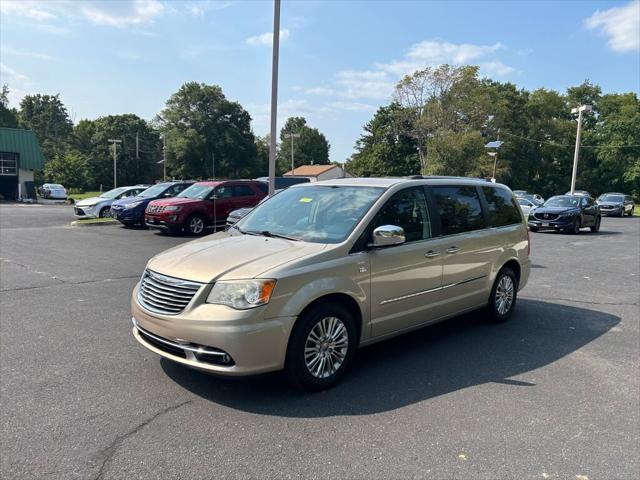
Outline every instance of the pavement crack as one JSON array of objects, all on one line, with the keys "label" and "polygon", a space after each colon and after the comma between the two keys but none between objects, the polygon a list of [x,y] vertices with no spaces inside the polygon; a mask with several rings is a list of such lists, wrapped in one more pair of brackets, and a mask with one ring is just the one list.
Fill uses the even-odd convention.
[{"label": "pavement crack", "polygon": [[30,266],[26,264],[20,263],[6,258],[0,257],[0,261],[5,263],[15,265],[25,269],[31,273],[38,275],[43,276],[49,279],[54,280],[60,283],[66,283],[64,280],[48,272],[37,270]]},{"label": "pavement crack", "polygon": [[635,306],[639,306],[640,303],[636,302],[613,302],[593,301],[574,299],[570,298],[554,297],[541,297],[526,295],[522,295],[520,298],[526,299],[541,300],[565,301],[566,302],[579,303],[593,305],[604,305]]},{"label": "pavement crack", "polygon": [[50,285],[35,286],[23,287],[4,289],[0,289],[0,293],[26,290],[30,290],[50,288],[58,286],[63,284],[76,286],[77,285],[82,285],[96,283],[102,283],[121,280],[132,279],[136,279],[141,276],[137,274],[135,275],[130,275],[118,277],[102,279],[92,280],[87,280],[74,282],[58,279],[61,283]]},{"label": "pavement crack", "polygon": [[179,404],[166,407],[125,433],[116,437],[109,446],[99,452],[98,456],[101,460],[100,467],[97,474],[94,478],[94,480],[99,480],[103,479],[115,454],[124,441],[131,437],[153,422],[160,417],[163,416],[188,404],[193,403],[193,399],[179,403]]}]

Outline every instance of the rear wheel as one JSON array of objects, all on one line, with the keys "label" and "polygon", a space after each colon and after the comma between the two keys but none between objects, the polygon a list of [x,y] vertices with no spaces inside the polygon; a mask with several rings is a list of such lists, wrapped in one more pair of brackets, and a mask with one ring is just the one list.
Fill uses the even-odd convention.
[{"label": "rear wheel", "polygon": [[290,337],[285,368],[286,375],[293,384],[302,389],[314,391],[329,388],[341,379],[355,353],[357,342],[357,334],[353,317],[344,306],[326,303],[318,305],[303,313],[298,320]]},{"label": "rear wheel", "polygon": [[110,207],[104,207],[100,209],[99,214],[99,218],[107,218],[111,217]]},{"label": "rear wheel", "polygon": [[490,319],[494,322],[499,323],[507,321],[511,316],[515,307],[517,298],[518,282],[517,278],[512,269],[508,267],[504,267],[498,274],[494,283],[489,301],[488,308]]},{"label": "rear wheel", "polygon": [[205,220],[201,215],[197,214],[192,214],[187,220],[185,226],[186,231],[191,235],[196,236],[200,235],[204,232],[205,226]]},{"label": "rear wheel", "polygon": [[599,231],[601,223],[601,217],[598,217],[597,216],[595,225],[590,227],[591,232],[595,232],[594,233]]}]

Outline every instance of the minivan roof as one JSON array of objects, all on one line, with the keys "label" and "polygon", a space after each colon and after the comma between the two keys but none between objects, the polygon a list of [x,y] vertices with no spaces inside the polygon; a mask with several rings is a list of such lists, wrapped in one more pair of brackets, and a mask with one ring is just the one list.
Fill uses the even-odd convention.
[{"label": "minivan roof", "polygon": [[[377,187],[388,188],[394,185],[401,184],[419,184],[446,185],[454,183],[457,184],[480,185],[484,186],[493,185],[504,187],[502,184],[489,182],[483,179],[467,177],[421,176],[413,177],[386,177],[344,178],[314,182],[312,184],[331,186],[348,186]],[[308,186],[310,184],[300,184],[290,187]]]}]

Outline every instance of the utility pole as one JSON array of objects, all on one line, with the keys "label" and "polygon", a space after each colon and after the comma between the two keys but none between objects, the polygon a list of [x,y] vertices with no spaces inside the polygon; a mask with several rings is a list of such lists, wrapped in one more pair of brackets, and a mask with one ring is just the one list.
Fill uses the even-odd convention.
[{"label": "utility pole", "polygon": [[216,179],[215,178],[215,154],[216,153],[212,152],[212,180]]},{"label": "utility pole", "polygon": [[280,16],[280,12],[281,0],[274,0],[274,17],[272,55],[272,87],[271,92],[270,135],[269,166],[268,170],[269,178],[269,196],[273,195],[275,191],[275,174],[276,152],[277,106],[278,74],[279,46]]},{"label": "utility pole", "polygon": [[579,155],[581,133],[582,121],[582,115],[584,111],[588,112],[592,111],[592,105],[582,105],[572,109],[571,112],[573,114],[578,113],[578,118],[576,139],[575,146],[573,167],[572,174],[570,193],[573,196],[575,192],[575,188]]},{"label": "utility pole", "polygon": [[166,140],[165,135],[162,136],[163,140],[163,161],[162,159],[163,165],[163,181],[166,181]]},{"label": "utility pole", "polygon": [[109,139],[108,142],[112,143],[113,155],[113,188],[117,188],[117,144],[120,144],[122,141],[118,139]]},{"label": "utility pole", "polygon": [[301,134],[297,133],[298,134],[292,133],[288,133],[287,135],[291,140],[291,166],[292,176],[293,174],[293,170],[295,169],[294,160],[294,138],[299,138]]},{"label": "utility pole", "polygon": [[139,173],[139,134],[137,131],[136,136],[136,177],[138,177]]}]

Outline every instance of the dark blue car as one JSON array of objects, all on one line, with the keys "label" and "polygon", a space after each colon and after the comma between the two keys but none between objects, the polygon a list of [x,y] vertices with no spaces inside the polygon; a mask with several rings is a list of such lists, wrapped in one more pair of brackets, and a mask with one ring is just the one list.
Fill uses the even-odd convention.
[{"label": "dark blue car", "polygon": [[136,196],[126,198],[113,202],[111,206],[111,214],[112,218],[116,219],[126,226],[130,226],[138,224],[144,225],[144,216],[147,205],[153,200],[172,197],[176,196],[195,182],[190,181],[175,181],[171,182],[165,182],[157,184],[145,190]]}]

